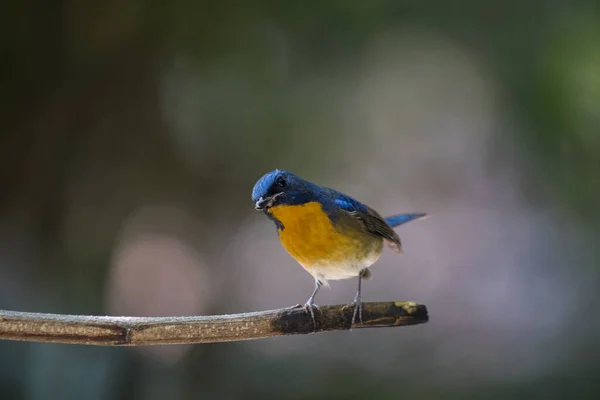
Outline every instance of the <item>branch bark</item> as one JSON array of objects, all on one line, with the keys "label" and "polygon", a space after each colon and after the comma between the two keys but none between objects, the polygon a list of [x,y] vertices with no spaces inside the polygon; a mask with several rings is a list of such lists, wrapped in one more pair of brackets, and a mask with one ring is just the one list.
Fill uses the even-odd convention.
[{"label": "branch bark", "polygon": [[360,328],[407,326],[428,322],[428,315],[426,306],[410,302],[376,302],[363,304],[363,322],[351,326],[353,307],[345,305],[336,305],[324,306],[315,311],[315,321],[299,306],[290,308],[231,315],[189,317],[126,317],[66,315],[18,312],[0,310],[0,339],[36,342],[45,342],[110,346],[128,346],[209,343],[248,340],[287,335],[312,333]]}]

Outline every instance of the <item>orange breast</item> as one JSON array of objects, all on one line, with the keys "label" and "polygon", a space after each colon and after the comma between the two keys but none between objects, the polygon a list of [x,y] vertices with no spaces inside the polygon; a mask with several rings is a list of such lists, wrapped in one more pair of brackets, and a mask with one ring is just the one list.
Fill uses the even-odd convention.
[{"label": "orange breast", "polygon": [[365,234],[333,225],[319,202],[310,202],[302,205],[283,205],[272,207],[269,212],[283,224],[284,229],[279,231],[280,240],[285,249],[302,265],[306,268],[313,266],[337,265],[346,263],[351,264],[365,256],[367,252],[373,250],[373,244]]}]

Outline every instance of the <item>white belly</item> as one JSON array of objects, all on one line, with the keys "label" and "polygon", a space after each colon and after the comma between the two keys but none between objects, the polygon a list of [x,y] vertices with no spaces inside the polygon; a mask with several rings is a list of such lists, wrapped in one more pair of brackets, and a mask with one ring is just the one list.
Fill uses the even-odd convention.
[{"label": "white belly", "polygon": [[303,265],[304,268],[314,277],[325,285],[328,286],[327,280],[340,280],[358,277],[360,271],[371,266],[373,264],[378,260],[381,254],[381,250],[377,249],[372,252],[366,257],[365,257],[360,260],[349,260],[348,262],[340,263],[328,263],[324,262],[320,264],[308,266]]}]

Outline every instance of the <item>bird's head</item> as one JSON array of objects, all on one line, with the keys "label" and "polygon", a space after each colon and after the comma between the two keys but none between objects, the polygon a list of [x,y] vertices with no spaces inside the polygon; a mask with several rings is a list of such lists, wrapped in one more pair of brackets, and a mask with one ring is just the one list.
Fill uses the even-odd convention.
[{"label": "bird's head", "polygon": [[262,176],[256,183],[252,192],[252,200],[255,204],[256,210],[267,210],[272,207],[279,205],[293,205],[304,204],[313,200],[314,195],[313,191],[315,186],[290,172],[276,169]]}]

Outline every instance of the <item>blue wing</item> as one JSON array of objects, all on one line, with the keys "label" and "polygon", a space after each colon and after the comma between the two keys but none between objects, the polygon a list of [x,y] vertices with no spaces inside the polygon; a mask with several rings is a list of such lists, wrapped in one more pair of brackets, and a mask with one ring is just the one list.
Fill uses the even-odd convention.
[{"label": "blue wing", "polygon": [[[338,206],[344,210],[350,212],[356,212],[369,213],[369,207],[348,196],[340,195],[335,201]],[[390,227],[395,227],[414,220],[423,218],[428,215],[425,213],[408,213],[404,214],[400,214],[391,216],[384,218],[384,220]]]},{"label": "blue wing", "polygon": [[426,213],[420,213],[400,214],[384,218],[373,209],[346,195],[341,194],[336,197],[335,203],[341,210],[359,222],[364,230],[371,235],[382,237],[388,245],[398,252],[402,252],[402,247],[400,239],[398,235],[392,228],[413,220],[425,217]]},{"label": "blue wing", "polygon": [[401,245],[398,235],[379,213],[373,209],[346,195],[341,194],[336,197],[335,204],[346,214],[358,221],[366,233],[375,236],[381,237],[390,242],[390,244],[396,244],[395,248],[400,249]]},{"label": "blue wing", "polygon": [[341,194],[334,200],[337,206],[346,211],[351,212],[367,212],[369,207],[348,196]]}]

